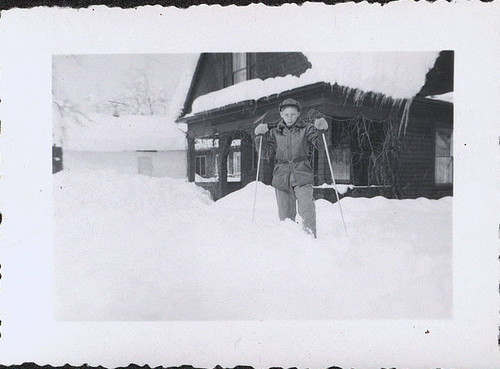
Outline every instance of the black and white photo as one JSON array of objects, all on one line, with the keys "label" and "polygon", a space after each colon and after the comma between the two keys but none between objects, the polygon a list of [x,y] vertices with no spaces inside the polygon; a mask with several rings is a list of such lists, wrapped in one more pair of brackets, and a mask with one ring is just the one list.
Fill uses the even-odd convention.
[{"label": "black and white photo", "polygon": [[499,362],[498,225],[498,66],[498,3],[438,2],[375,4],[288,4],[281,6],[194,6],[186,9],[148,6],[131,9],[92,7],[86,9],[38,8],[3,12],[0,20],[1,220],[0,356],[3,364],[78,365],[121,367],[129,365],[215,367],[251,366],[256,368],[475,367],[495,368]]}]

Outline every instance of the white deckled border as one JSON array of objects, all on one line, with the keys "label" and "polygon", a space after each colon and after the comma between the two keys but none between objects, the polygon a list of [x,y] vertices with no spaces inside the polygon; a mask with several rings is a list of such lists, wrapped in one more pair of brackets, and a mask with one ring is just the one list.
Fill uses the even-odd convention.
[{"label": "white deckled border", "polygon": [[[1,182],[2,238],[2,286],[1,297],[2,335],[0,350],[3,365],[18,364],[25,361],[57,365],[67,363],[112,366],[147,363],[151,366],[188,364],[204,367],[246,365],[262,368],[272,366],[322,368],[333,365],[347,367],[498,367],[500,356],[497,343],[498,331],[498,174],[500,170],[498,151],[499,82],[500,38],[498,30],[500,3],[438,1],[434,3],[397,2],[384,5],[362,3],[331,6],[310,3],[270,8],[260,5],[241,7],[198,6],[187,9],[152,7],[126,10],[95,7],[79,10],[41,8],[3,12],[0,21],[0,97],[2,176]],[[53,54],[281,51],[339,52],[348,51],[433,51],[443,49],[455,49],[454,212],[454,314],[452,320],[430,321],[266,321],[184,322],[57,322],[52,321],[51,176],[51,58]]]}]

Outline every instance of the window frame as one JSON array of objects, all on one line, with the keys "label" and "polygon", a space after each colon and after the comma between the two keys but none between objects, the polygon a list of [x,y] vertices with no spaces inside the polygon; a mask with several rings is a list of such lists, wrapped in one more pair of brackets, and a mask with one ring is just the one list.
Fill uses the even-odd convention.
[{"label": "window frame", "polygon": [[[434,172],[434,186],[439,187],[448,187],[453,186],[454,167],[453,144],[453,129],[444,127],[435,127],[434,131],[433,140],[434,156],[433,154]],[[450,171],[449,175],[450,181],[448,182],[438,182],[437,164],[438,158],[450,158]],[[449,147],[450,145],[449,155],[437,155],[437,142],[438,132],[445,132],[449,133]]]},{"label": "window frame", "polygon": [[[227,53],[223,55],[223,88],[228,87],[242,82],[247,81],[256,77],[255,67],[257,63],[256,60],[256,53],[248,53]],[[235,70],[234,65],[234,55],[238,54],[244,54],[245,67]],[[235,75],[245,69],[245,78],[235,83]]]},{"label": "window frame", "polygon": [[[347,140],[344,139],[335,146],[330,149],[330,154],[332,161],[332,168],[336,177],[336,182],[343,184],[350,184],[353,179],[353,173],[352,153],[350,144],[346,136]],[[347,174],[347,178],[340,175],[341,169],[343,168],[345,169],[344,174]],[[342,157],[341,161],[335,160],[338,158],[339,152]],[[345,163],[341,162],[346,159]]]},{"label": "window frame", "polygon": [[241,176],[241,151],[234,151],[233,154],[233,174],[234,176],[238,175]]},{"label": "window frame", "polygon": [[[195,174],[197,174],[203,177],[206,175],[206,161],[207,155],[195,155]],[[200,159],[200,170],[201,168],[201,159],[203,159],[203,173],[201,173],[201,169],[198,173],[198,159]]]}]

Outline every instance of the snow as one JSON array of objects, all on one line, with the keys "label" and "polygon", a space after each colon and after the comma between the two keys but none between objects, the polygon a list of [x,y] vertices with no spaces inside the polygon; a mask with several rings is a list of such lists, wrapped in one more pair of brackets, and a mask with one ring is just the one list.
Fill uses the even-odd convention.
[{"label": "snow", "polygon": [[[219,142],[218,138],[196,138],[195,141],[195,150],[198,151],[209,150],[220,147],[219,146]],[[230,146],[233,147],[240,147],[241,145],[241,139],[233,139],[231,142]]]},{"label": "snow", "polygon": [[[214,183],[219,181],[219,177],[218,176],[208,177],[203,177],[195,173],[195,182],[200,183]],[[227,178],[227,182],[240,182],[241,180],[241,175],[228,175]]]},{"label": "snow", "polygon": [[352,190],[354,187],[354,185],[337,184],[335,187],[333,184],[322,183],[324,184],[317,186],[313,186],[316,188],[320,188],[325,189],[329,188],[336,189],[339,194],[345,194],[348,190]]},{"label": "snow", "polygon": [[360,90],[366,92],[376,92],[395,99],[411,99],[418,93],[425,82],[426,73],[432,68],[439,52],[375,52],[371,53],[351,52],[345,53],[304,53],[312,64],[311,68],[298,77],[291,75],[266,79],[267,80],[251,79],[201,96],[194,100],[190,115],[243,101],[260,99],[268,96],[319,82],[325,82]]},{"label": "snow", "polygon": [[[53,119],[53,143],[67,150],[86,151],[125,151],[148,150],[168,151],[173,150],[186,150],[187,146],[185,135],[188,126],[183,123],[176,124],[175,121],[181,114],[199,56],[199,54],[181,56],[181,59],[170,59],[171,64],[165,64],[165,55],[141,55],[73,56],[61,56],[56,58],[56,65],[61,69],[55,79]],[[118,86],[112,86],[125,77],[124,83],[129,81],[132,77],[123,71],[123,65],[136,65],[131,70],[144,71],[143,77],[148,73],[152,83],[157,90],[161,86],[170,86],[174,82],[173,93],[168,99],[168,108],[165,115],[123,115],[119,117],[89,112],[91,107],[81,101],[86,94],[107,95],[101,90],[107,90],[108,95],[113,89],[118,94]],[[167,72],[170,68],[177,69],[180,76],[168,77]],[[82,80],[91,81],[98,79],[101,83],[97,85],[90,83],[78,83]],[[119,71],[113,70],[110,78],[109,65],[120,66]],[[82,68],[83,64],[93,65],[93,68]],[[86,91],[93,86],[100,91]],[[71,103],[68,96],[80,104]],[[175,68],[182,61],[182,68]],[[112,99],[112,94],[103,101]]]},{"label": "snow", "polygon": [[93,171],[63,172],[53,175],[56,318],[60,320],[148,320],[343,319],[442,319],[451,317],[452,287],[451,197],[440,199],[389,200],[384,198],[343,198],[341,202],[350,238],[344,235],[338,204],[317,200],[318,238],[314,239],[301,230],[301,226],[291,221],[280,222],[277,218],[274,189],[259,182],[255,223],[251,221],[255,182],[213,203],[207,191],[185,181],[136,175],[121,175],[111,171]]},{"label": "snow", "polygon": [[443,101],[451,103],[453,103],[453,91],[438,95],[432,95],[426,96],[426,98],[436,100]]},{"label": "snow", "polygon": [[219,144],[218,139],[202,138],[196,138],[194,144],[196,152],[197,151],[209,150],[220,147],[219,146]]},{"label": "snow", "polygon": [[169,103],[169,109],[168,116],[174,118],[178,118],[182,113],[184,106],[185,101],[188,94],[200,55],[194,55],[192,59],[184,64],[184,69],[181,76],[174,93]]},{"label": "snow", "polygon": [[196,173],[195,174],[195,182],[202,183],[209,183],[218,182],[218,178],[217,176],[211,177],[203,177]]},{"label": "snow", "polygon": [[55,125],[60,127],[60,140],[64,149],[79,151],[121,151],[154,150],[162,151],[175,150],[186,150],[187,144],[185,135],[174,122],[162,116],[123,116],[117,117],[101,114],[84,115],[80,113],[76,114],[59,114],[56,109],[54,113]]}]

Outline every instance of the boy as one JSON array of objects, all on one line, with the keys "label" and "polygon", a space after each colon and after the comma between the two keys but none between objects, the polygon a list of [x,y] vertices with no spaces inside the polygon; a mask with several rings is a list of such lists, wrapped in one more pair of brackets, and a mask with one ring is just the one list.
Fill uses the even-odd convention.
[{"label": "boy", "polygon": [[267,124],[261,123],[255,129],[255,135],[261,137],[265,157],[271,157],[275,154],[275,165],[273,173],[272,185],[275,189],[279,217],[282,221],[288,218],[294,221],[297,212],[296,201],[298,202],[298,213],[303,219],[303,228],[316,237],[316,220],[315,205],[313,195],[313,170],[309,158],[309,145],[311,144],[318,150],[324,150],[321,136],[328,128],[328,124],[324,119],[316,120],[314,126],[299,119],[301,108],[300,103],[294,99],[285,99],[279,106],[281,119],[276,128],[269,130]]}]

